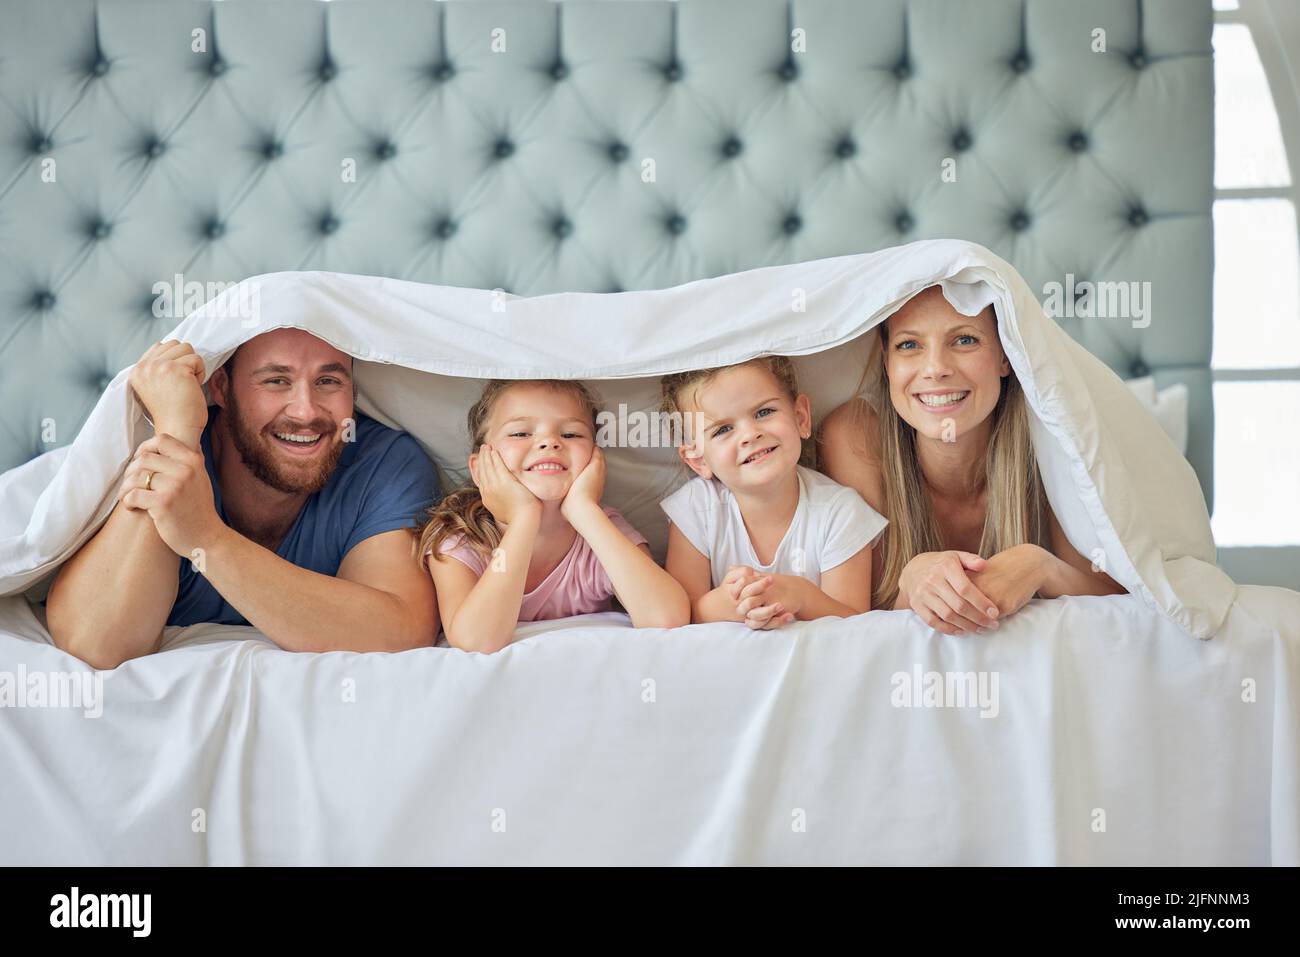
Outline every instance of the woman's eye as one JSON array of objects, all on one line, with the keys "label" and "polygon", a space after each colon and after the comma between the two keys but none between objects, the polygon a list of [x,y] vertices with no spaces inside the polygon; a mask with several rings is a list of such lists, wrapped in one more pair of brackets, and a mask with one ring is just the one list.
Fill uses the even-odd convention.
[{"label": "woman's eye", "polygon": [[916,340],[903,340],[896,344],[895,348],[899,351],[911,351],[910,347],[917,345]]},{"label": "woman's eye", "polygon": [[974,335],[960,335],[957,339],[958,344],[963,345],[971,345],[978,344],[979,340]]}]

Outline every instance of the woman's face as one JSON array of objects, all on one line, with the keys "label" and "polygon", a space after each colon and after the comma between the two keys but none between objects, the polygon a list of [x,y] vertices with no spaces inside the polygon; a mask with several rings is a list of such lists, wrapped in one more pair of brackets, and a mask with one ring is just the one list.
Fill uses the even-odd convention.
[{"label": "woman's face", "polygon": [[[498,451],[507,469],[542,501],[562,501],[577,476],[591,460],[595,439],[591,417],[576,395],[541,384],[525,382],[511,387],[496,399],[488,422],[485,441]],[[471,472],[477,467],[478,449],[470,457]]]},{"label": "woman's face", "polygon": [[887,321],[885,365],[891,400],[900,417],[924,437],[952,443],[977,428],[989,418],[1000,396],[1001,378],[1010,374],[1010,366],[999,342],[992,307],[972,318],[962,315],[948,303],[939,287],[931,287],[913,298]]}]

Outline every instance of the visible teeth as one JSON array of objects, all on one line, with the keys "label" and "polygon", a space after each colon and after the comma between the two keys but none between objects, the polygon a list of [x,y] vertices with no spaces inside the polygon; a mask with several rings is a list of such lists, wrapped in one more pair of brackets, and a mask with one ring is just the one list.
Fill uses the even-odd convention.
[{"label": "visible teeth", "polygon": [[283,440],[301,444],[311,444],[315,442],[320,438],[320,434],[310,435],[299,435],[284,433],[273,433],[278,438]]},{"label": "visible teeth", "polygon": [[528,470],[539,471],[559,471],[564,470],[564,466],[551,463],[542,464],[533,466]]},{"label": "visible teeth", "polygon": [[951,404],[965,397],[969,392],[962,391],[939,395],[923,395],[919,396],[920,400],[925,404],[933,406],[942,406]]},{"label": "visible teeth", "polygon": [[768,453],[774,450],[775,446],[771,448],[760,450],[747,457],[742,464],[747,464]]}]

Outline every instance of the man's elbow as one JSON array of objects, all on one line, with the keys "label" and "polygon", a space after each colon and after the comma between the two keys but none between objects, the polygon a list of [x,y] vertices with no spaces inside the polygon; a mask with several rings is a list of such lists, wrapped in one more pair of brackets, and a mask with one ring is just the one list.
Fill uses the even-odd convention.
[{"label": "man's elbow", "polygon": [[149,648],[131,653],[128,643],[114,640],[101,630],[56,620],[54,616],[49,616],[48,628],[55,647],[81,660],[94,669],[101,671],[113,670],[126,661],[144,654],[151,653],[155,648]]}]

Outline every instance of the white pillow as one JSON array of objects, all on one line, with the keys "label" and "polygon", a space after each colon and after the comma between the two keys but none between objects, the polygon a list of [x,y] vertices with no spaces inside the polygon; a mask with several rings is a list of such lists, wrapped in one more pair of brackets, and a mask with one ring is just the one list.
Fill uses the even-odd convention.
[{"label": "white pillow", "polygon": [[1182,455],[1186,456],[1189,424],[1189,391],[1184,383],[1176,383],[1157,391],[1153,377],[1148,376],[1125,381],[1128,386],[1157,421]]}]

